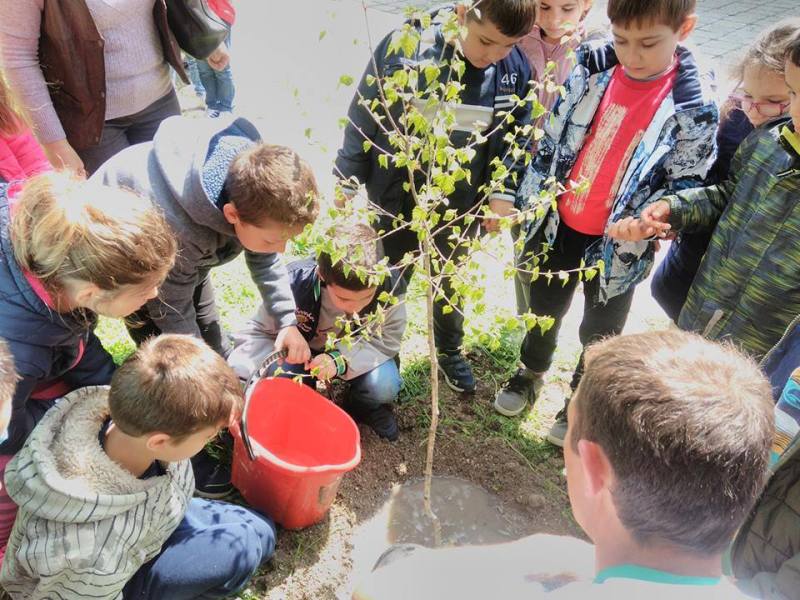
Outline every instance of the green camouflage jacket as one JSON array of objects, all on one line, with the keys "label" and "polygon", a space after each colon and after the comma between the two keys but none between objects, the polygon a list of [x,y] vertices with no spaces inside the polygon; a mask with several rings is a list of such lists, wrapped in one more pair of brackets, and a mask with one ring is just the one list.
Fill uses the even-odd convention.
[{"label": "green camouflage jacket", "polygon": [[697,331],[712,339],[730,339],[754,356],[762,356],[778,341],[787,326],[800,311],[800,156],[779,142],[785,121],[770,128],[754,132],[741,145],[732,162],[729,179],[717,185],[681,191],[666,198],[670,205],[670,222],[674,230],[691,232],[714,229],[713,237],[677,322],[682,329]]}]

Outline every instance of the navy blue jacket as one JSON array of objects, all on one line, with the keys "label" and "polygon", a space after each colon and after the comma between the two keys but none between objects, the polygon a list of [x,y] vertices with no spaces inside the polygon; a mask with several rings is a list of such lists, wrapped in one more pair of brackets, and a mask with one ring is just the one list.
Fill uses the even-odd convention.
[{"label": "navy blue jacket", "polygon": [[8,438],[0,447],[0,454],[9,455],[18,451],[46,410],[53,405],[53,401],[31,399],[32,392],[38,386],[61,380],[71,388],[108,384],[115,369],[112,359],[93,332],[96,321],[94,314],[60,314],[49,309],[32,288],[15,260],[9,234],[9,207],[6,184],[0,184],[0,337],[5,340],[13,357],[19,378],[13,399],[11,420],[9,425]]}]

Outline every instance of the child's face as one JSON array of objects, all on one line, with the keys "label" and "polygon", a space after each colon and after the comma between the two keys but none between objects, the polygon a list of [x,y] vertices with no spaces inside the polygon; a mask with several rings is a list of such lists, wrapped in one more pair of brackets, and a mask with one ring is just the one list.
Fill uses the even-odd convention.
[{"label": "child's face", "polygon": [[459,24],[466,25],[466,33],[461,39],[462,50],[466,59],[476,68],[483,69],[505,58],[522,38],[522,36],[514,38],[504,35],[488,18],[480,22],[466,16],[466,8],[462,5],[457,5],[457,12]]},{"label": "child's face", "polygon": [[560,41],[563,36],[568,35],[574,31],[588,10],[590,3],[584,0],[537,0],[537,15],[536,22],[547,40],[556,43]]},{"label": "child's face", "polygon": [[643,23],[635,21],[625,24],[612,24],[615,51],[620,63],[624,67],[626,74],[635,79],[647,79],[663,72],[672,64],[678,44],[686,39],[694,28],[697,18],[692,14],[675,32],[670,25],[653,22],[647,22]]},{"label": "child's face", "polygon": [[787,59],[785,73],[785,81],[789,89],[789,98],[791,103],[789,109],[789,113],[793,122],[795,132],[800,133],[800,66],[796,65]]},{"label": "child's face", "polygon": [[84,300],[79,301],[78,305],[92,310],[98,314],[112,318],[123,318],[130,315],[142,307],[146,302],[157,297],[159,287],[164,277],[158,277],[151,281],[136,285],[125,285],[114,291],[103,291],[90,283],[88,288],[84,287],[83,291],[91,291],[90,295]]},{"label": "child's face", "polygon": [[209,426],[190,435],[180,441],[176,441],[170,438],[153,449],[153,453],[156,460],[167,462],[179,462],[190,458],[202,450],[206,444],[216,437],[222,427],[218,426]]},{"label": "child's face", "polygon": [[233,226],[237,238],[245,249],[257,253],[284,253],[288,240],[302,233],[303,225],[290,226],[271,219],[266,219],[258,225],[245,222],[241,220],[235,207],[231,202],[223,207],[223,213],[227,221]]},{"label": "child's face", "polygon": [[744,70],[739,101],[740,105],[751,123],[757,127],[772,119],[784,114],[789,105],[789,88],[783,74],[757,65],[748,65]]},{"label": "child's face", "polygon": [[343,287],[332,284],[326,284],[326,289],[334,306],[339,310],[349,315],[358,313],[371,303],[375,295],[376,288],[370,288],[358,291],[349,290]]}]

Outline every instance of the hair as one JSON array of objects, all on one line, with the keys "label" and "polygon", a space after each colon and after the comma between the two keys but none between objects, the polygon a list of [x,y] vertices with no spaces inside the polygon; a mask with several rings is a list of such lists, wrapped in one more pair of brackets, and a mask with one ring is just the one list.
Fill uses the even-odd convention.
[{"label": "hair", "polygon": [[537,9],[535,0],[477,0],[466,12],[467,19],[482,23],[488,20],[504,35],[511,38],[521,37],[529,33],[535,23]]},{"label": "hair", "polygon": [[634,23],[639,24],[653,22],[668,25],[676,32],[689,16],[695,13],[696,5],[696,0],[609,0],[607,8],[607,16],[612,24],[627,25]]},{"label": "hair", "polygon": [[724,549],[751,509],[766,483],[769,451],[774,432],[773,402],[770,386],[754,362],[729,345],[714,344],[695,334],[674,330],[615,337],[588,348],[585,357],[586,371],[572,402],[576,403],[569,441],[575,451],[581,438],[598,444],[607,456],[615,475],[613,501],[622,524],[640,544],[659,542],[701,555],[712,555]]},{"label": "hair", "polygon": [[329,253],[323,250],[319,254],[317,262],[319,275],[327,283],[339,286],[352,291],[359,291],[369,289],[373,287],[367,278],[362,279],[356,272],[363,269],[369,273],[374,271],[376,266],[382,257],[379,251],[378,237],[373,228],[363,223],[345,223],[334,224],[329,233],[330,237],[335,240],[338,248],[347,248],[347,259],[342,259],[335,262]]},{"label": "hair", "polygon": [[20,267],[38,277],[49,291],[62,289],[68,280],[78,280],[92,283],[102,290],[113,292],[123,285],[154,284],[164,279],[174,263],[177,245],[174,234],[160,211],[148,200],[130,191],[77,179],[65,173],[48,173],[26,181],[14,208],[10,229],[10,235],[15,257]]},{"label": "hair", "polygon": [[138,437],[158,432],[167,434],[179,441],[207,427],[226,425],[233,414],[242,409],[242,390],[236,375],[223,358],[202,341],[188,335],[166,334],[148,340],[118,368],[112,378],[109,393],[109,406],[112,419],[123,432],[131,436]]},{"label": "hair", "polygon": [[791,41],[787,45],[785,55],[785,59],[791,61],[793,65],[800,67],[800,33],[796,33]]},{"label": "hair", "polygon": [[12,401],[13,396],[18,377],[16,372],[13,358],[8,350],[6,343],[0,339],[0,407]]},{"label": "hair", "polygon": [[797,36],[800,32],[800,17],[791,17],[780,21],[774,25],[761,31],[755,41],[750,45],[742,56],[731,69],[731,74],[734,80],[741,82],[744,76],[744,72],[748,67],[755,66],[782,74],[785,70],[785,63],[790,51],[790,46],[793,40],[800,40]]},{"label": "hair", "polygon": [[22,130],[30,127],[29,119],[26,112],[22,107],[17,97],[13,92],[6,79],[4,73],[0,70],[0,134],[5,135],[13,135],[21,132]]},{"label": "hair", "polygon": [[239,154],[232,163],[226,179],[226,190],[242,221],[257,226],[269,219],[288,226],[304,226],[315,221],[319,211],[318,190],[312,169],[299,155],[288,147],[261,143]]}]

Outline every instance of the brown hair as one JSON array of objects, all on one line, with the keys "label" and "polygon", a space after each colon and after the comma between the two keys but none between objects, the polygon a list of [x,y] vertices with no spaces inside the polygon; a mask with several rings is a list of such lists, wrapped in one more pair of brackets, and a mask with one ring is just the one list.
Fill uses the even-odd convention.
[{"label": "brown hair", "polygon": [[794,37],[788,44],[786,49],[785,58],[791,61],[795,66],[800,67],[800,33],[796,33]]},{"label": "brown hair", "polygon": [[159,282],[165,278],[173,264],[176,252],[175,236],[159,210],[148,200],[130,191],[77,179],[65,173],[48,173],[28,180],[21,192],[11,221],[10,236],[16,260],[20,266],[42,280],[49,291],[60,290],[69,279],[91,282],[106,291],[116,291],[120,286]]},{"label": "brown hair", "polygon": [[0,70],[0,134],[5,135],[12,135],[20,133],[23,129],[31,127],[26,112],[21,105],[16,95],[11,89],[5,77],[4,73]]},{"label": "brown hair", "polygon": [[241,409],[242,393],[238,378],[222,357],[201,341],[188,335],[168,334],[149,339],[117,369],[112,379],[109,394],[109,404],[111,416],[116,425],[126,434],[137,437],[157,432],[166,433],[178,441],[207,427],[226,425],[233,414]]},{"label": "brown hair", "polygon": [[696,0],[608,0],[607,13],[610,23],[624,26],[634,23],[644,23],[653,22],[668,25],[676,32],[688,17],[696,12]]},{"label": "brown hair", "polygon": [[295,152],[287,147],[262,143],[237,155],[232,164],[226,179],[226,190],[242,221],[254,225],[260,225],[266,218],[290,226],[304,226],[315,221],[319,211],[317,184],[311,167]]},{"label": "brown hair", "polygon": [[536,22],[536,0],[477,0],[466,12],[467,19],[482,23],[487,20],[496,26],[503,35],[512,38],[522,37],[530,32]]},{"label": "brown hair", "polygon": [[774,25],[761,31],[756,39],[747,49],[741,58],[732,68],[731,72],[734,79],[741,82],[744,76],[744,72],[747,67],[756,66],[782,74],[785,70],[785,61],[793,39],[797,40],[800,32],[800,17],[791,17],[780,21]]},{"label": "brown hair", "polygon": [[378,240],[377,235],[373,228],[363,223],[353,223],[341,222],[334,225],[328,234],[335,242],[337,247],[346,249],[347,257],[334,261],[330,254],[324,251],[320,252],[317,262],[319,274],[325,282],[354,291],[365,290],[375,286],[370,284],[369,278],[365,275],[374,274],[375,268],[381,258],[378,247]]},{"label": "brown hair", "polygon": [[639,543],[664,542],[691,552],[711,554],[724,550],[759,496],[766,481],[770,444],[775,431],[771,388],[756,364],[731,346],[712,343],[695,334],[673,330],[614,337],[586,349],[586,372],[574,397],[575,415],[570,424],[570,442],[575,450],[580,439],[596,442],[605,452],[615,474],[613,498],[620,521]]},{"label": "brown hair", "polygon": [[8,350],[5,342],[0,339],[0,406],[12,402],[13,397],[16,384],[18,379],[13,358]]}]

